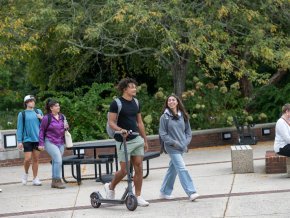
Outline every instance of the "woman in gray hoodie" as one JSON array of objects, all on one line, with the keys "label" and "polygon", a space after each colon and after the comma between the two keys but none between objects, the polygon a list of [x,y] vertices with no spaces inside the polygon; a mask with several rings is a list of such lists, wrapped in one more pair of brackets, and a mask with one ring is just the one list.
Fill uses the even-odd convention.
[{"label": "woman in gray hoodie", "polygon": [[160,118],[159,135],[164,144],[164,148],[170,157],[169,167],[163,181],[160,191],[160,197],[164,199],[173,199],[174,197],[172,194],[174,184],[177,174],[179,178],[182,186],[184,190],[189,197],[189,200],[193,201],[199,196],[196,191],[195,187],[183,160],[183,153],[188,150],[187,146],[188,146],[192,138],[192,134],[189,121],[189,117],[181,101],[177,96],[172,94],[166,100],[164,107],[162,116]]}]

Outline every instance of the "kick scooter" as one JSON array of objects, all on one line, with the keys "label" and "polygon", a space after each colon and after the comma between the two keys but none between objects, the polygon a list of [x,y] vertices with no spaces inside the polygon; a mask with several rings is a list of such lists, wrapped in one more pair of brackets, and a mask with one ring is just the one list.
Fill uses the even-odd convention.
[{"label": "kick scooter", "polygon": [[125,203],[128,210],[133,211],[137,208],[138,204],[136,196],[133,194],[132,187],[132,178],[131,176],[129,163],[127,149],[126,138],[126,134],[133,135],[139,135],[139,133],[133,132],[131,130],[126,132],[120,131],[116,131],[115,134],[119,134],[122,135],[125,154],[126,167],[127,173],[127,178],[128,186],[125,190],[124,194],[122,195],[121,199],[117,200],[107,199],[102,197],[101,193],[98,191],[91,193],[90,198],[92,207],[97,208],[101,207],[101,203],[121,204]]}]

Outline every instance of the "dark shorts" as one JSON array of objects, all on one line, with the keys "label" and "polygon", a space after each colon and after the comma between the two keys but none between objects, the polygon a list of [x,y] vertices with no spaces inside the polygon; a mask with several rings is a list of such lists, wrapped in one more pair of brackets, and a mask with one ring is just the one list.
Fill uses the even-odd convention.
[{"label": "dark shorts", "polygon": [[38,150],[38,147],[39,143],[37,142],[25,142],[23,143],[24,151],[25,152],[32,152],[34,150]]},{"label": "dark shorts", "polygon": [[282,149],[281,147],[279,151],[277,154],[284,156],[290,157],[290,144],[285,145]]}]

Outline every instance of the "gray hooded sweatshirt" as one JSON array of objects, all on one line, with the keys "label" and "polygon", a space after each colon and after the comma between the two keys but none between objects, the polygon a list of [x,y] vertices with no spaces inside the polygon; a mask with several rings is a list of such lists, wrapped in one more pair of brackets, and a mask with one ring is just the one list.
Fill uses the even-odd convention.
[{"label": "gray hooded sweatshirt", "polygon": [[175,153],[181,154],[187,151],[188,150],[187,146],[188,146],[192,138],[192,133],[189,121],[185,122],[182,114],[179,110],[178,113],[178,119],[173,119],[173,115],[171,113],[168,109],[166,109],[163,114],[160,118],[159,130],[159,134],[164,143],[164,146],[167,153],[172,154],[177,154]]}]

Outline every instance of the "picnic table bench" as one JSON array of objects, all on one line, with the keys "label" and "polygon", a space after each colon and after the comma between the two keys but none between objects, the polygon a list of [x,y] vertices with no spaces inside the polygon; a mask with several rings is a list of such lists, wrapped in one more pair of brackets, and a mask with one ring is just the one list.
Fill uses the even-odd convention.
[{"label": "picnic table bench", "polygon": [[[113,163],[115,159],[116,171],[118,171],[118,160],[117,153],[115,145],[115,141],[111,140],[100,140],[100,141],[78,144],[68,149],[73,150],[74,155],[63,157],[62,168],[62,177],[65,182],[73,182],[69,181],[65,178],[64,171],[64,165],[71,165],[71,172],[74,179],[76,179],[77,183],[81,185],[81,180],[86,179],[96,179],[96,181],[100,181],[104,183],[111,181],[112,177],[113,169]],[[83,178],[81,174],[81,164],[95,164],[95,177],[87,177]],[[143,161],[146,161],[146,174],[142,177],[144,178],[148,177],[150,169],[149,161],[152,159],[160,156],[160,152],[154,152],[145,152],[144,155]],[[102,153],[97,155],[96,149],[101,148],[111,148],[115,148],[115,153],[106,154]],[[87,157],[79,152],[82,149],[94,149],[94,157]],[[106,174],[102,176],[102,164],[106,164]]]}]

